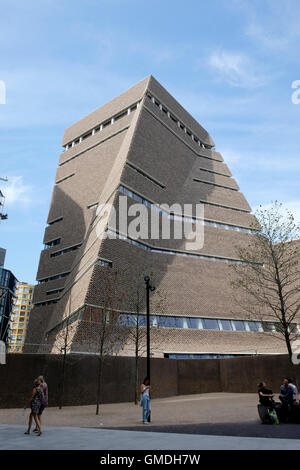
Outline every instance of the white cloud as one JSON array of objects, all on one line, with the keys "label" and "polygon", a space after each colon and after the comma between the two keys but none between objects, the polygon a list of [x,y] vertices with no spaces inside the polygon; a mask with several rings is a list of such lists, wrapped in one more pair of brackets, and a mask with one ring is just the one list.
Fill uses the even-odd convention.
[{"label": "white cloud", "polygon": [[32,195],[33,189],[31,186],[24,184],[22,176],[13,176],[8,178],[8,182],[2,185],[2,190],[5,196],[5,204],[6,206],[19,204],[28,206],[32,201]]},{"label": "white cloud", "polygon": [[224,80],[232,86],[244,88],[255,88],[263,86],[267,83],[269,79],[258,71],[258,67],[244,54],[240,53],[234,53],[223,51],[215,51],[210,56],[208,60],[209,65],[214,71],[218,73],[219,77]]}]

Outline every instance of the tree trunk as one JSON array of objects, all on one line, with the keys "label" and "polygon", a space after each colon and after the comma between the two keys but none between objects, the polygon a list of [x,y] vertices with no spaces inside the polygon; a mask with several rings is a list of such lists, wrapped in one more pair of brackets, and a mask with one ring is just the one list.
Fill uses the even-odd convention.
[{"label": "tree trunk", "polygon": [[66,357],[66,352],[65,350],[63,357],[62,369],[61,382],[61,391],[59,399],[59,409],[62,409],[64,396],[65,380],[65,375]]},{"label": "tree trunk", "polygon": [[135,404],[137,405],[139,402],[139,369],[138,371],[139,363],[139,357],[137,353],[135,360]]},{"label": "tree trunk", "polygon": [[102,368],[103,368],[103,357],[101,353],[99,356],[98,379],[97,384],[97,388],[96,407],[96,415],[99,415],[100,397],[101,391]]},{"label": "tree trunk", "polygon": [[295,364],[294,364],[292,359],[293,353],[291,346],[289,335],[285,334],[285,339],[289,357],[289,362],[290,368],[291,378],[293,382],[297,387],[298,388],[297,378],[296,373]]}]

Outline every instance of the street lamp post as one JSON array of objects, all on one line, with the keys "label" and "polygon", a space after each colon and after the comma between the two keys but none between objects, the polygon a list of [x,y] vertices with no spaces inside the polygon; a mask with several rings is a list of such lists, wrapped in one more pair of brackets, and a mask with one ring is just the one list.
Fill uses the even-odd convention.
[{"label": "street lamp post", "polygon": [[[150,277],[145,275],[144,279],[146,286],[146,300],[147,332],[147,376],[149,380],[149,384],[151,383],[151,379],[150,376],[151,372],[150,367],[150,291],[154,291],[155,287],[150,285]],[[150,414],[149,412],[148,421],[149,423],[151,420]]]},{"label": "street lamp post", "polygon": [[150,376],[151,372],[150,365],[150,291],[154,291],[155,287],[150,284],[150,277],[145,275],[144,279],[146,286],[146,304],[147,324],[147,375],[148,378],[150,383]]}]

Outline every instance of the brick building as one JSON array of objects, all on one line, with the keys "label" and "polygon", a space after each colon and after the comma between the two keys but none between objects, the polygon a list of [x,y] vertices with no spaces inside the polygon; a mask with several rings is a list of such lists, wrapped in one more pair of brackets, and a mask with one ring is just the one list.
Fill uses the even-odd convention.
[{"label": "brick building", "polygon": [[[28,351],[41,350],[47,344],[52,352],[58,335],[72,324],[72,344],[69,350],[76,350],[76,336],[83,324],[91,320],[91,309],[103,309],[106,280],[112,270],[119,272],[118,289],[130,293],[120,307],[119,301],[111,299],[112,309],[123,313],[127,319],[137,314],[132,287],[137,278],[143,283],[144,275],[149,274],[164,302],[159,302],[156,293],[152,297],[152,351],[155,356],[176,357],[222,357],[230,355],[285,353],[285,346],[272,335],[266,336],[262,331],[276,329],[276,325],[255,321],[248,321],[233,303],[230,282],[230,264],[239,262],[234,246],[247,242],[251,236],[251,224],[254,220],[250,207],[220,153],[214,149],[214,142],[209,134],[151,75],[65,130],[63,141],[64,150],[60,156],[44,239],[45,248],[41,253],[34,299],[26,341]],[[99,205],[110,203],[118,210],[120,196],[127,196],[129,207],[137,203],[143,204],[149,212],[160,204],[202,204],[204,208],[204,246],[196,250],[187,250],[185,240],[149,237],[136,241],[120,231],[119,237],[102,239],[98,237]],[[176,211],[164,210],[159,213],[162,218],[176,219]],[[131,354],[134,348],[126,346],[120,353]],[[145,313],[144,303],[140,302],[139,313]]]}]

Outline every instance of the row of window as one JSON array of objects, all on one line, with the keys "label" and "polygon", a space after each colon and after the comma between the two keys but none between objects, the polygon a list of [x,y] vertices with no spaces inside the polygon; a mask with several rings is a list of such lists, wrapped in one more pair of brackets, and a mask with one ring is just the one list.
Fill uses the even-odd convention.
[{"label": "row of window", "polygon": [[55,239],[45,243],[44,245],[44,249],[48,249],[59,244],[60,244],[61,240],[61,238],[56,238],[58,239]]},{"label": "row of window", "polygon": [[71,247],[63,249],[62,250],[51,253],[50,257],[56,257],[67,253],[70,252],[77,250],[81,245],[81,243],[76,245],[75,245]]},{"label": "row of window", "polygon": [[24,328],[24,323],[13,323],[11,326],[12,329],[20,328]]},{"label": "row of window", "polygon": [[126,241],[126,242],[139,247],[145,250],[150,251],[156,253],[170,255],[180,256],[184,256],[197,259],[203,259],[212,261],[216,261],[237,264],[247,264],[249,263],[237,259],[225,258],[207,255],[197,254],[188,253],[159,248],[155,248],[140,242],[136,240],[131,239],[120,234],[107,229],[107,232],[116,238]]},{"label": "row of window", "polygon": [[25,323],[24,319],[21,323],[21,319],[18,323],[16,319],[12,319],[13,323],[10,324],[10,328],[13,329],[22,328],[22,329],[27,327],[29,320],[28,318]]},{"label": "row of window", "polygon": [[46,306],[51,305],[57,303],[59,299],[52,299],[52,300],[40,302],[35,304],[35,307]]},{"label": "row of window", "polygon": [[[18,300],[16,300],[15,303],[16,309],[25,310],[30,310],[31,308],[31,303],[33,302],[29,301],[28,301],[27,305],[26,302],[24,305],[24,301]],[[21,303],[22,301],[22,305]]]},{"label": "row of window", "polygon": [[82,142],[96,133],[101,131],[105,128],[121,119],[137,109],[139,102],[135,103],[135,104],[123,111],[103,122],[96,127],[89,131],[84,134],[73,141],[72,141],[65,146],[65,150],[67,150]]},{"label": "row of window", "polygon": [[38,280],[38,284],[41,284],[46,282],[63,278],[69,275],[70,272],[67,272],[63,273],[52,276]]},{"label": "row of window", "polygon": [[58,294],[63,291],[63,288],[58,288],[60,289],[56,289],[49,291],[46,292],[46,295],[53,295]]},{"label": "row of window", "polygon": [[[154,327],[191,329],[206,330],[237,331],[260,332],[280,332],[280,323],[270,322],[251,321],[241,320],[216,319],[192,317],[178,317],[155,315],[150,315],[150,325]],[[146,326],[146,315],[121,314],[119,318],[119,324],[131,326]],[[290,327],[294,332],[298,331],[298,325],[294,324]]]},{"label": "row of window", "polygon": [[50,226],[54,224],[63,220],[63,217],[59,217],[59,218],[53,220],[49,222],[48,223],[49,227]]},{"label": "row of window", "polygon": [[[24,321],[26,317],[27,317],[26,312],[19,312],[15,313],[15,311],[11,317],[12,320],[15,321]],[[28,312],[28,316],[29,318],[29,314]]]},{"label": "row of window", "polygon": [[213,147],[212,146],[204,144],[200,139],[168,110],[167,108],[148,92],[147,93],[147,97],[165,114],[175,123],[177,124],[178,128],[182,129],[185,133],[187,135],[202,148],[210,149]]},{"label": "row of window", "polygon": [[165,353],[164,356],[165,358],[176,359],[212,359],[223,358],[244,357],[248,355],[246,354],[196,354],[172,353]]},{"label": "row of window", "polygon": [[184,221],[192,223],[202,223],[206,226],[210,226],[227,230],[232,230],[250,234],[253,233],[253,230],[238,226],[217,222],[207,220],[199,221],[197,219],[171,214],[165,211],[156,205],[147,200],[136,193],[126,188],[122,185],[119,186],[119,191],[131,198],[141,203],[152,210],[154,210],[171,219]]},{"label": "row of window", "polygon": [[112,262],[101,259],[98,259],[97,264],[103,266],[108,267],[112,267]]},{"label": "row of window", "polygon": [[23,292],[25,294],[29,293],[33,293],[33,288],[25,287],[23,286],[19,287],[21,286],[17,287],[17,293],[20,294]]},{"label": "row of window", "polygon": [[[32,299],[32,294],[28,294],[20,293],[17,292],[17,298],[20,299],[27,301],[26,300],[28,299]],[[32,292],[32,289],[31,290]]]}]

